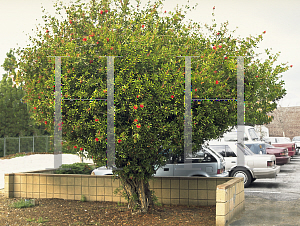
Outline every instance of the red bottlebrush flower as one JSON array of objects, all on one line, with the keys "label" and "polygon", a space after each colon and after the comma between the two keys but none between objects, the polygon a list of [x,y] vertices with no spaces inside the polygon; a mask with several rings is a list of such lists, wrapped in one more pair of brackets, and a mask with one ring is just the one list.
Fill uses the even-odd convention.
[{"label": "red bottlebrush flower", "polygon": [[166,11],[163,12],[166,13]]},{"label": "red bottlebrush flower", "polygon": [[72,24],[72,20],[69,20],[69,23]]},{"label": "red bottlebrush flower", "polygon": [[219,33],[218,31],[217,35],[221,34]]},{"label": "red bottlebrush flower", "polygon": [[219,48],[222,48],[222,45],[219,45]]},{"label": "red bottlebrush flower", "polygon": [[43,122],[47,125],[47,121]]},{"label": "red bottlebrush flower", "polygon": [[145,106],[142,104],[139,106],[142,108]]},{"label": "red bottlebrush flower", "polygon": [[229,58],[228,57],[224,57],[225,60]]},{"label": "red bottlebrush flower", "polygon": [[215,7],[215,5],[213,8],[214,11]]},{"label": "red bottlebrush flower", "polygon": [[197,88],[194,90],[197,91]]},{"label": "red bottlebrush flower", "polygon": [[108,13],[108,10],[105,10],[105,13]]},{"label": "red bottlebrush flower", "polygon": [[138,94],[137,97],[138,98],[139,98]]},{"label": "red bottlebrush flower", "polygon": [[93,63],[93,60],[90,60],[89,62],[90,64]]},{"label": "red bottlebrush flower", "polygon": [[266,32],[267,31],[262,32],[265,34]]},{"label": "red bottlebrush flower", "polygon": [[139,120],[135,119],[134,122],[137,122]]},{"label": "red bottlebrush flower", "polygon": [[87,41],[87,39],[85,38],[83,38],[83,41]]},{"label": "red bottlebrush flower", "polygon": [[217,73],[217,71],[214,71],[214,73]]},{"label": "red bottlebrush flower", "polygon": [[293,67],[293,65],[290,65],[290,67]]},{"label": "red bottlebrush flower", "polygon": [[216,81],[216,84],[218,84],[218,81]]},{"label": "red bottlebrush flower", "polygon": [[258,77],[257,75],[256,77]]},{"label": "red bottlebrush flower", "polygon": [[99,44],[98,40],[97,43],[98,44]]},{"label": "red bottlebrush flower", "polygon": [[141,126],[142,125],[137,125],[137,128],[140,128]]},{"label": "red bottlebrush flower", "polygon": [[142,25],[142,27],[143,29],[145,25]]},{"label": "red bottlebrush flower", "polygon": [[46,30],[46,33],[49,33],[49,30]]},{"label": "red bottlebrush flower", "polygon": [[83,148],[80,148],[80,151],[83,151]]},{"label": "red bottlebrush flower", "polygon": [[100,14],[103,14],[103,11],[101,9]]},{"label": "red bottlebrush flower", "polygon": [[216,46],[213,46],[214,51],[216,48]]},{"label": "red bottlebrush flower", "polygon": [[172,100],[174,97],[174,95],[171,95]]},{"label": "red bottlebrush flower", "polygon": [[113,50],[113,47],[111,47],[110,50]]},{"label": "red bottlebrush flower", "polygon": [[36,107],[34,107],[34,110],[36,110]]},{"label": "red bottlebrush flower", "polygon": [[75,149],[77,149],[77,146],[74,146]]},{"label": "red bottlebrush flower", "polygon": [[95,138],[96,143],[98,141],[100,140],[97,138]]},{"label": "red bottlebrush flower", "polygon": [[108,91],[104,90],[102,91],[105,93]]},{"label": "red bottlebrush flower", "polygon": [[135,110],[139,108],[136,106],[133,107]]},{"label": "red bottlebrush flower", "polygon": [[107,38],[107,42],[109,42],[109,38]]},{"label": "red bottlebrush flower", "polygon": [[95,119],[96,122],[100,121],[98,120],[100,119]]},{"label": "red bottlebrush flower", "polygon": [[120,140],[119,138],[118,143],[121,143],[121,139]]}]

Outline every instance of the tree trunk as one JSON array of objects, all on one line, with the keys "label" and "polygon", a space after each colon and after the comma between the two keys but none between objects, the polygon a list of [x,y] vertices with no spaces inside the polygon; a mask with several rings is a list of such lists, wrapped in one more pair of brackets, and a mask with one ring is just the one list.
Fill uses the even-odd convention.
[{"label": "tree trunk", "polygon": [[123,178],[121,176],[121,182],[128,201],[128,207],[131,211],[132,214],[142,213],[146,213],[147,212],[150,205],[152,206],[154,205],[153,203],[152,194],[149,188],[149,183],[145,183],[144,179],[139,180],[135,179]]}]

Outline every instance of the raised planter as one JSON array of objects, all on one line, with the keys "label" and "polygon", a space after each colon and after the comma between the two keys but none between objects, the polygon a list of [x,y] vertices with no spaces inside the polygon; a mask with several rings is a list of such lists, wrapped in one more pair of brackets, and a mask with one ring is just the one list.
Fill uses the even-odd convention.
[{"label": "raised planter", "polygon": [[[233,217],[245,209],[244,198],[244,186],[242,178],[234,178],[228,177],[224,178],[188,177],[156,177],[150,180],[150,189],[154,191],[160,203],[170,205],[208,206],[211,205],[216,205],[216,221],[217,225],[228,225]],[[121,185],[119,179],[113,179],[112,175],[106,176],[78,175],[74,174],[53,174],[53,169],[33,172],[5,174],[5,186],[4,193],[7,198],[19,197],[24,198],[56,198],[72,200],[80,200],[83,194],[87,201],[96,201],[127,202],[124,198],[119,195],[114,195],[113,191]]]}]

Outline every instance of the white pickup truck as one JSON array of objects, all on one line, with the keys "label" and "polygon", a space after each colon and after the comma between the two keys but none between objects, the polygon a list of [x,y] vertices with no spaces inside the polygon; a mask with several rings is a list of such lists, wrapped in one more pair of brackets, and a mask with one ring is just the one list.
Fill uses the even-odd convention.
[{"label": "white pickup truck", "polygon": [[[209,143],[209,147],[217,152],[223,156],[225,160],[225,171],[228,171],[230,177],[244,177],[244,187],[248,187],[254,180],[261,178],[275,178],[280,171],[280,166],[276,166],[276,157],[273,155],[255,154],[249,149],[244,144],[244,148],[239,144],[232,142],[217,142],[211,141]],[[245,154],[245,166],[237,166],[237,148],[240,148]]]},{"label": "white pickup truck", "polygon": [[[254,154],[267,154],[266,151],[265,142],[261,141],[259,137],[254,128],[255,127],[249,126],[244,126],[244,142]],[[237,142],[237,129],[235,126],[231,131],[223,134],[223,136],[218,139],[212,141],[227,142]]]}]

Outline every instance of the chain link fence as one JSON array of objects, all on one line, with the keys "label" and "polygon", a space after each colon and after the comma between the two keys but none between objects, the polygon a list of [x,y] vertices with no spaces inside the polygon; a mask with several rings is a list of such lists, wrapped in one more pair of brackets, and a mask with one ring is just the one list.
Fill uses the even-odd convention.
[{"label": "chain link fence", "polygon": [[29,136],[25,137],[10,137],[0,138],[0,157],[2,157],[13,154],[24,152],[26,153],[31,152],[35,152],[40,153],[42,152],[53,153],[54,149],[54,143],[53,145],[54,140],[53,136]]}]

